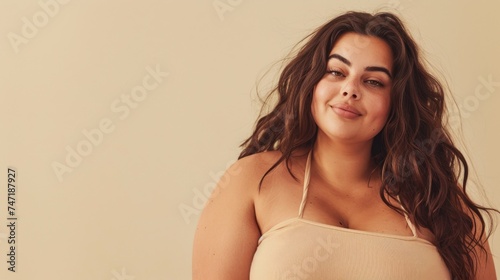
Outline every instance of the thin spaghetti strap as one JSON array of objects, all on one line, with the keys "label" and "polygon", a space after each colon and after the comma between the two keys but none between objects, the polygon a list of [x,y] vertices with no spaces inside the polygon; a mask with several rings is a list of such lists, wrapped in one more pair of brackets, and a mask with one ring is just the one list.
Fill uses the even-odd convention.
[{"label": "thin spaghetti strap", "polygon": [[413,234],[413,237],[418,237],[416,229],[412,222],[410,220],[407,214],[406,215],[406,211],[402,204],[401,204],[399,196],[397,196],[398,201],[400,205],[401,209],[403,209],[404,216],[407,223]]},{"label": "thin spaghetti strap", "polygon": [[301,219],[303,215],[303,212],[307,198],[308,189],[309,185],[310,177],[310,169],[311,161],[312,149],[311,149],[308,155],[305,168],[304,181],[303,189],[303,193],[298,215]]}]

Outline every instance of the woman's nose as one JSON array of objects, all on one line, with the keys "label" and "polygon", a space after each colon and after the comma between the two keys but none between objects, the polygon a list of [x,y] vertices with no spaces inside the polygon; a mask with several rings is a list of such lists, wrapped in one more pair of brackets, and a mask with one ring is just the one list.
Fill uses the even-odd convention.
[{"label": "woman's nose", "polygon": [[355,93],[350,93],[346,91],[345,91],[341,94],[344,96],[351,96],[352,98],[357,100],[358,98],[359,100],[359,94]]},{"label": "woman's nose", "polygon": [[361,97],[360,91],[356,81],[346,81],[346,83],[342,89],[342,96],[346,97],[347,98],[352,98],[356,100],[359,100]]}]

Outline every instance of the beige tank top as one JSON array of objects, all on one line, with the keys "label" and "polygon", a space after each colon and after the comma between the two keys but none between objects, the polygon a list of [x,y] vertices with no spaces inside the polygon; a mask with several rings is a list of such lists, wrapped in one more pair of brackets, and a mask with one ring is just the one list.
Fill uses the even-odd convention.
[{"label": "beige tank top", "polygon": [[286,220],[274,226],[261,236],[251,265],[250,280],[297,280],[301,279],[322,280],[338,279],[375,280],[418,280],[451,279],[449,272],[436,247],[428,241],[418,237],[414,226],[405,213],[405,218],[414,236],[405,236],[363,231],[324,224],[308,220],[302,218],[304,208],[307,198],[307,194],[310,176],[311,153],[309,153],[306,164],[302,199],[297,217]]}]

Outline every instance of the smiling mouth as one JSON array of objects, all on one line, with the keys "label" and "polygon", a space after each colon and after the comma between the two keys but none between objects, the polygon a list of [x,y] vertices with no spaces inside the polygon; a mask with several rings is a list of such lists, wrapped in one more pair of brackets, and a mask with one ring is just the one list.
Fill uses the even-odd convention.
[{"label": "smiling mouth", "polygon": [[354,119],[360,117],[361,115],[357,110],[353,109],[346,105],[340,105],[338,106],[330,106],[336,114],[344,118],[350,119]]}]

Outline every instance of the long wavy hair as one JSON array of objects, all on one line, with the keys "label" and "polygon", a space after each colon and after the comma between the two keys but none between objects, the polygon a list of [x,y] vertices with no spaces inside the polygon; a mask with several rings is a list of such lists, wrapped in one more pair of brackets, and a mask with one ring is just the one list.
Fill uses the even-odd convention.
[{"label": "long wavy hair", "polygon": [[477,270],[478,252],[486,253],[483,242],[491,233],[491,228],[487,233],[485,220],[480,213],[487,212],[492,227],[492,208],[481,206],[473,202],[466,193],[469,170],[465,157],[455,146],[447,129],[444,117],[445,105],[444,101],[445,93],[442,84],[427,71],[416,44],[398,17],[388,12],[373,14],[358,12],[348,12],[333,19],[317,29],[301,41],[302,46],[282,71],[277,85],[270,91],[266,103],[273,97],[277,97],[277,103],[269,113],[261,113],[252,135],[241,144],[242,150],[239,158],[265,151],[280,151],[282,156],[262,177],[260,182],[284,160],[290,174],[296,179],[290,168],[290,158],[293,152],[299,149],[311,149],[315,142],[318,128],[311,114],[311,105],[314,86],[325,76],[329,53],[340,36],[349,31],[382,39],[390,46],[393,56],[393,80],[390,111],[386,125],[374,139],[372,146],[372,158],[382,170],[382,185],[379,194],[386,205],[401,213],[402,209],[390,203],[388,197],[399,198],[407,214],[417,226],[429,229],[435,235],[437,248],[454,279],[472,280]]}]

